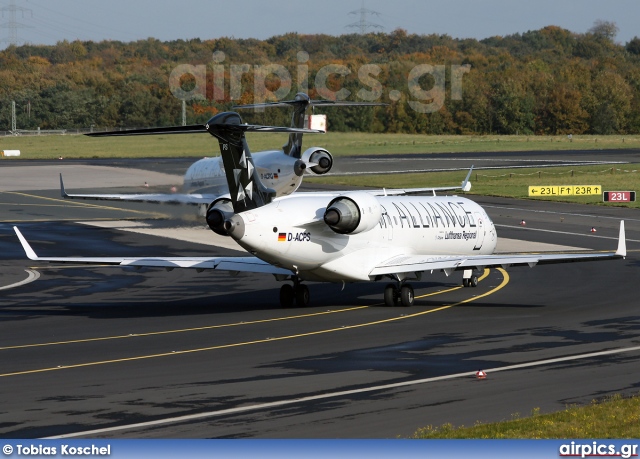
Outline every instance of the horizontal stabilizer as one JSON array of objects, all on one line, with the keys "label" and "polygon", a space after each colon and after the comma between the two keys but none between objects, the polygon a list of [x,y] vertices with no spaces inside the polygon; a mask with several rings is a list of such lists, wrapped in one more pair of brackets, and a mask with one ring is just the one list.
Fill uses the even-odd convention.
[{"label": "horizontal stabilizer", "polygon": [[208,132],[205,125],[189,125],[187,126],[175,126],[152,128],[147,128],[113,131],[88,133],[84,135],[92,137],[121,136],[147,135],[170,134],[183,134],[204,133]]},{"label": "horizontal stabilizer", "polygon": [[[293,109],[290,127],[294,128],[301,128],[305,126],[305,115],[309,107],[364,106],[384,106],[389,104],[374,102],[359,102],[323,100],[312,100],[307,93],[300,92],[296,94],[293,100],[289,100],[240,105],[233,107],[237,109],[254,109],[259,112],[265,108],[282,107],[289,107]],[[302,154],[302,133],[297,131],[287,131],[290,133],[288,141],[282,148],[285,154],[294,158],[300,159]]]},{"label": "horizontal stabilizer", "polygon": [[327,100],[291,100],[275,102],[269,102],[253,104],[238,105],[233,107],[235,109],[247,109],[264,108],[287,107],[303,105],[302,106],[328,107],[339,106],[384,106],[389,105],[384,103],[368,102],[335,101]]},{"label": "horizontal stabilizer", "polygon": [[[184,134],[205,133],[209,132],[206,125],[190,125],[188,126],[177,126],[154,128],[147,128],[126,130],[88,133],[84,135],[94,137],[121,136],[150,135],[175,134]],[[247,132],[262,132],[311,134],[320,133],[324,135],[325,131],[300,128],[240,124],[238,125],[229,125],[230,128]]]},{"label": "horizontal stabilizer", "polygon": [[241,130],[245,132],[264,132],[287,133],[316,134],[324,134],[326,131],[312,129],[300,128],[286,127],[274,126],[252,125],[243,124],[241,125],[229,125],[230,127]]}]

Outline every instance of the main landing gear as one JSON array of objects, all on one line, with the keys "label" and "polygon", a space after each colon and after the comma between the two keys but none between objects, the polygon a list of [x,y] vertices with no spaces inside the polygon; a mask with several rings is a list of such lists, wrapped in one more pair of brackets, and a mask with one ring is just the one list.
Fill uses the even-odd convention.
[{"label": "main landing gear", "polygon": [[[410,284],[401,282],[387,284],[384,291],[384,301],[386,306],[391,307],[401,305],[407,307],[414,305],[414,290]],[[472,271],[474,270],[464,270],[463,277],[463,287],[477,287],[479,281],[477,274]]]},{"label": "main landing gear", "polygon": [[309,289],[306,285],[302,284],[298,278],[293,278],[294,285],[286,284],[282,285],[280,292],[280,303],[283,308],[291,308],[296,303],[298,307],[307,307],[310,301],[310,294]]},{"label": "main landing gear", "polygon": [[478,283],[478,278],[476,274],[471,270],[465,270],[463,274],[463,287],[477,287]]},{"label": "main landing gear", "polygon": [[399,302],[403,306],[408,307],[414,305],[414,290],[410,284],[402,283],[392,284],[390,283],[385,287],[384,296],[385,305],[389,307],[397,306]]}]

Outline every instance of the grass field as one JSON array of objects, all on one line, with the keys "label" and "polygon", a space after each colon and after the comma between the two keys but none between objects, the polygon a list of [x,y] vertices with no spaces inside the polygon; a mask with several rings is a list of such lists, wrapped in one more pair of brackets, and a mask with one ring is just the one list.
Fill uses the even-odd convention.
[{"label": "grass field", "polygon": [[[329,132],[323,135],[309,135],[305,137],[304,147],[315,146],[326,148],[335,156],[372,154],[463,152],[493,151],[574,150],[620,149],[640,148],[640,136],[576,136],[570,141],[564,136],[441,136]],[[21,149],[21,159],[87,158],[191,157],[219,155],[218,143],[211,136],[206,134],[95,138],[79,135],[18,136],[0,137],[0,150]],[[286,142],[286,134],[260,134],[252,133],[247,136],[251,151],[257,151],[280,148]]]},{"label": "grass field", "polygon": [[[551,137],[519,136],[434,136],[390,134],[344,133],[331,133],[306,138],[305,145],[314,145],[326,148],[336,156],[352,154],[389,154],[398,153],[553,150],[584,149],[601,148],[605,149],[640,148],[640,136],[574,136],[572,143],[564,136]],[[207,134],[147,136],[96,138],[78,135],[22,136],[0,138],[0,149],[20,149],[22,154],[18,159],[96,158],[193,157],[219,155],[217,141]],[[640,165],[626,165],[619,169],[602,166],[585,167],[499,170],[491,172],[479,171],[472,176],[472,194],[526,198],[529,185],[600,185],[606,190],[614,191],[637,190],[640,186]],[[308,180],[324,183],[366,187],[396,188],[450,185],[460,183],[464,176],[462,172],[444,172],[370,176],[326,177],[309,177]],[[256,134],[249,134],[249,141],[253,151],[278,148],[286,142],[286,134]],[[603,205],[601,196],[584,197],[558,197],[549,199]],[[5,158],[0,161],[13,161],[15,158]],[[631,207],[640,207],[640,204],[632,203]]]},{"label": "grass field", "polygon": [[570,407],[562,411],[550,414],[540,415],[538,409],[534,409],[530,417],[522,418],[515,413],[512,420],[497,423],[483,424],[478,424],[472,427],[461,426],[456,428],[449,423],[438,427],[430,426],[419,429],[412,438],[427,439],[500,439],[515,438],[519,439],[606,438],[640,438],[640,397],[624,398],[618,395],[610,398],[600,403],[594,402],[584,407]]},{"label": "grass field", "polygon": [[[640,164],[626,164],[619,166],[599,166],[559,167],[535,169],[507,169],[473,172],[471,178],[472,188],[469,194],[522,198],[528,198],[528,186],[583,185],[598,185],[607,191],[635,191],[640,189]],[[446,172],[371,175],[328,177],[308,177],[308,182],[361,187],[390,188],[407,188],[454,185],[461,183],[467,173],[463,171]],[[536,197],[535,199],[581,203],[640,208],[640,201],[625,204],[617,203],[603,203],[602,195],[588,196]]]}]

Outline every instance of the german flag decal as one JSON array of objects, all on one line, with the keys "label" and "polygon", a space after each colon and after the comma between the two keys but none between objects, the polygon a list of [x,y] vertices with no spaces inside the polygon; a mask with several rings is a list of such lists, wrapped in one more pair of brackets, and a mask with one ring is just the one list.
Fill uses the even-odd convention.
[{"label": "german flag decal", "polygon": [[286,242],[286,233],[279,233],[278,236],[278,242]]}]

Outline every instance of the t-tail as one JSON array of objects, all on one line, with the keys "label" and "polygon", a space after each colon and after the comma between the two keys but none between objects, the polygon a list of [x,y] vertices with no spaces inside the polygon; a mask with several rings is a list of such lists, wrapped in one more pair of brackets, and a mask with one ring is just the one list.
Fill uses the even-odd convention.
[{"label": "t-tail", "polygon": [[264,186],[260,179],[255,167],[245,136],[245,131],[248,125],[243,125],[240,116],[234,112],[224,112],[209,120],[206,127],[210,134],[218,139],[229,190],[234,212],[238,213],[257,208],[269,203],[274,199],[276,192]]},{"label": "t-tail", "polygon": [[[293,107],[293,111],[291,121],[291,128],[296,128],[300,129],[305,127],[305,116],[307,112],[307,108],[318,106],[323,107],[346,106],[383,106],[388,105],[383,103],[319,100],[313,100],[305,93],[297,93],[293,100],[242,105],[232,107],[236,109],[261,109],[269,107]],[[284,153],[294,158],[300,159],[303,153],[302,148],[302,133],[290,133],[287,143],[283,147]]]},{"label": "t-tail", "polygon": [[206,125],[207,131],[218,139],[234,213],[239,213],[263,206],[271,202],[276,197],[276,192],[263,184],[255,167],[245,136],[245,132],[264,132],[313,133],[322,133],[323,131],[305,129],[282,127],[251,125],[243,124],[240,115],[234,112],[223,112],[210,119]]}]

